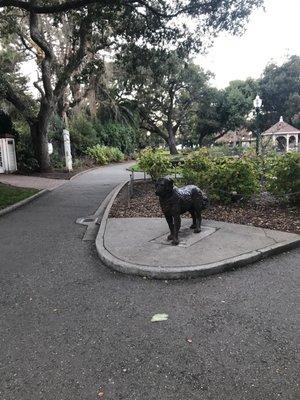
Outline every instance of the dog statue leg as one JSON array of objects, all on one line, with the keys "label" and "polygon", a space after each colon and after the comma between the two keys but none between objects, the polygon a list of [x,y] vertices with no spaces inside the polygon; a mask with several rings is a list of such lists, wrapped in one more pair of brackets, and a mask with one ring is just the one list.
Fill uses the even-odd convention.
[{"label": "dog statue leg", "polygon": [[190,225],[190,229],[195,229],[196,227],[196,218],[195,211],[191,211],[191,214],[193,222],[191,226]]},{"label": "dog statue leg", "polygon": [[201,232],[201,224],[202,220],[201,211],[196,211],[196,226],[194,230],[194,233],[198,233]]},{"label": "dog statue leg", "polygon": [[181,225],[181,219],[180,215],[176,215],[175,217],[174,215],[174,233],[172,243],[172,245],[178,245],[179,243],[178,235]]},{"label": "dog statue leg", "polygon": [[174,228],[173,217],[171,216],[167,216],[165,217],[168,224],[170,230],[170,234],[167,236],[167,240],[173,240],[174,232]]}]

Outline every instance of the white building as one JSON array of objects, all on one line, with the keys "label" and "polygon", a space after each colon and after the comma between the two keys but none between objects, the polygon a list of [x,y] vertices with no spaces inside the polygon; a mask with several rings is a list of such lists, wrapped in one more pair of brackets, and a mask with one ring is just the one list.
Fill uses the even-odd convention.
[{"label": "white building", "polygon": [[14,138],[9,135],[5,135],[7,136],[0,138],[0,173],[8,173],[16,171],[17,169],[16,153],[15,148],[15,142]]},{"label": "white building", "polygon": [[299,140],[300,130],[285,122],[281,116],[279,122],[274,125],[262,133],[262,137],[266,139],[272,140],[272,145],[279,151],[285,152],[290,151],[299,151]]}]

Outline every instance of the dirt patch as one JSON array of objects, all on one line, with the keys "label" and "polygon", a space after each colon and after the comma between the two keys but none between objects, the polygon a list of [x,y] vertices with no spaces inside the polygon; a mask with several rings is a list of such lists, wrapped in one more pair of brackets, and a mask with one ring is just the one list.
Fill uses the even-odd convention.
[{"label": "dirt patch", "polygon": [[[255,226],[264,228],[273,229],[295,233],[300,233],[300,210],[296,208],[276,203],[271,203],[269,198],[265,199],[261,197],[253,201],[241,204],[222,205],[218,204],[212,204],[203,213],[203,218],[221,221]],[[157,197],[154,192],[154,185],[150,182],[135,182],[133,196],[128,203],[127,186],[124,187],[117,197],[110,212],[110,217],[120,218],[141,217],[145,217],[149,218],[156,217],[163,217]],[[186,213],[183,217],[190,217]]]}]

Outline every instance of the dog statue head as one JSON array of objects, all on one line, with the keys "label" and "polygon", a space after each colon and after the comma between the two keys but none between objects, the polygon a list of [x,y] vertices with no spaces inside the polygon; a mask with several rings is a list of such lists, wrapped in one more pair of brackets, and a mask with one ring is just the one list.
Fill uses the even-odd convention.
[{"label": "dog statue head", "polygon": [[160,178],[156,181],[155,186],[155,193],[157,196],[161,196],[163,197],[167,195],[172,193],[174,184],[174,182],[171,178],[167,177],[165,178]]}]

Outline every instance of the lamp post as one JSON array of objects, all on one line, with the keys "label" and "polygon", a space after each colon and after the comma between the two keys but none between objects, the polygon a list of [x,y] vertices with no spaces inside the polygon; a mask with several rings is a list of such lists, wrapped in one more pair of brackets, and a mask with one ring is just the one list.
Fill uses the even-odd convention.
[{"label": "lamp post", "polygon": [[260,152],[260,145],[261,133],[259,127],[259,116],[260,110],[262,106],[262,99],[257,95],[253,102],[256,114],[256,150],[257,156]]}]

